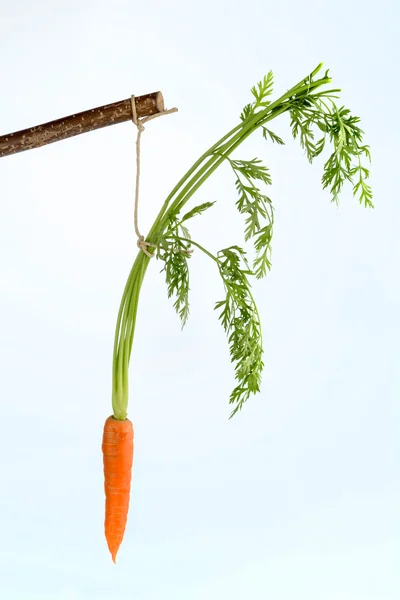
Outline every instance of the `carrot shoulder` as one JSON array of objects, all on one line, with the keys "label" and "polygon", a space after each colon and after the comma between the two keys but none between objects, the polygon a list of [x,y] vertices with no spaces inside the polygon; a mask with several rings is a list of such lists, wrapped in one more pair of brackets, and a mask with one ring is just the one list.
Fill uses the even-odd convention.
[{"label": "carrot shoulder", "polygon": [[111,416],[106,419],[104,427],[102,446],[104,473],[105,503],[105,535],[110,553],[114,562],[119,548],[124,536],[128,513],[130,497],[131,476],[133,460],[134,436],[132,423],[129,419],[118,420]]}]

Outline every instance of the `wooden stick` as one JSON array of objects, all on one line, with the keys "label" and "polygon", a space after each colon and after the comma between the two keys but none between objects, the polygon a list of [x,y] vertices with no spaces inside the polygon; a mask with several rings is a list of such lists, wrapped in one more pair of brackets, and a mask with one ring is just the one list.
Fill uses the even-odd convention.
[{"label": "wooden stick", "polygon": [[[84,133],[108,126],[132,120],[132,111],[131,98],[82,112],[27,129],[0,136],[0,157],[6,156],[39,147]],[[137,117],[149,116],[164,111],[164,105],[162,92],[155,92],[145,95],[135,97]]]}]

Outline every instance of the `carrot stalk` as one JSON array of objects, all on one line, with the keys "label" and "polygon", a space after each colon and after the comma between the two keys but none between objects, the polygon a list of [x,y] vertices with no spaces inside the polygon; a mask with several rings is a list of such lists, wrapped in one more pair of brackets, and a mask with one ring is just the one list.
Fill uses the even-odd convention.
[{"label": "carrot stalk", "polygon": [[105,535],[110,553],[115,564],[117,553],[123,538],[126,526],[129,506],[134,443],[134,435],[132,423],[129,419],[118,420],[111,416],[106,419],[103,432],[102,448],[104,473],[105,507]]}]

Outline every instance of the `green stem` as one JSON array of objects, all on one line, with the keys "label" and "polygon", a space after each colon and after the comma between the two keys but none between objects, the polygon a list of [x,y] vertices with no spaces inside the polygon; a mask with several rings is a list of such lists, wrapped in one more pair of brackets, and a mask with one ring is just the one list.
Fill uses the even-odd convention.
[{"label": "green stem", "polygon": [[127,414],[128,398],[128,378],[129,362],[132,346],[137,314],[140,292],[146,270],[151,259],[142,252],[139,252],[133,265],[126,284],[118,315],[114,341],[113,368],[112,404],[114,417],[120,420],[124,420]]},{"label": "green stem", "polygon": [[[265,109],[258,112],[235,127],[206,151],[182,177],[166,198],[148,234],[147,241],[157,245],[170,222],[170,216],[177,215],[191,197],[232,152],[256,130],[264,124],[290,109],[293,104],[294,99],[309,95],[312,91],[331,82],[330,78],[324,77],[315,81],[310,80],[322,67],[321,63],[308,78],[302,80]],[[128,403],[128,372],[137,315],[140,291],[150,260],[143,252],[139,252],[135,260],[125,286],[118,314],[114,342],[112,377],[113,375],[112,400],[114,417],[122,420],[126,419]],[[190,241],[218,264],[220,260],[196,242]]]},{"label": "green stem", "polygon": [[198,243],[191,239],[186,238],[179,236],[174,235],[170,238],[180,240],[195,246],[217,263],[219,263],[219,262],[218,258]]}]

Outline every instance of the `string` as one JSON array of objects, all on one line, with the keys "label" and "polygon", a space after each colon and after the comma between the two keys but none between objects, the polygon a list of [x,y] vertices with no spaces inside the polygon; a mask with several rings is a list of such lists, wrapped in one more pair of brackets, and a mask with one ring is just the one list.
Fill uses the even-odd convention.
[{"label": "string", "polygon": [[138,221],[139,197],[140,171],[140,166],[141,150],[140,143],[142,134],[145,130],[144,123],[158,117],[177,112],[178,108],[172,108],[168,110],[164,110],[158,113],[141,118],[138,118],[137,114],[135,96],[131,95],[132,119],[137,128],[136,151],[136,175],[135,190],[134,213],[134,222],[135,232],[137,236],[137,245],[144,253],[147,257],[151,258],[155,255],[148,251],[148,247],[157,247],[153,244],[146,241],[144,236],[140,232]]}]

